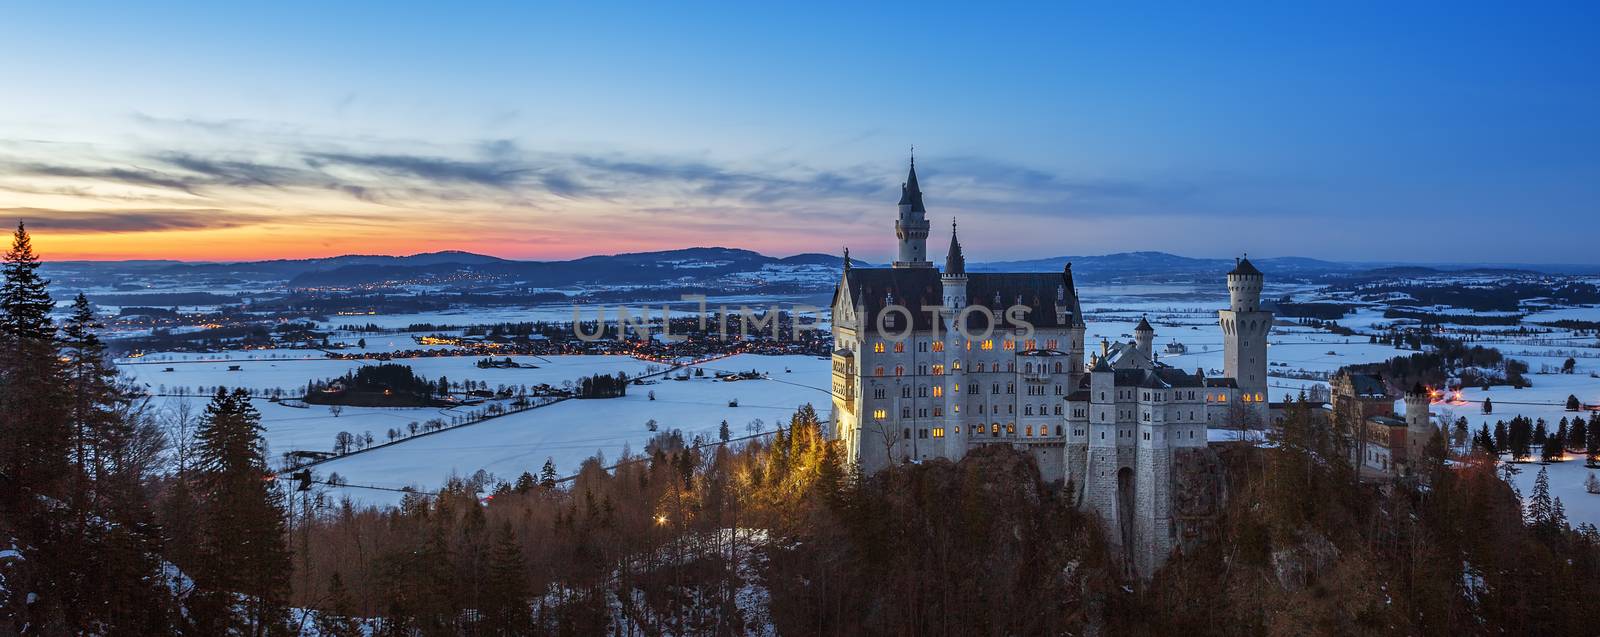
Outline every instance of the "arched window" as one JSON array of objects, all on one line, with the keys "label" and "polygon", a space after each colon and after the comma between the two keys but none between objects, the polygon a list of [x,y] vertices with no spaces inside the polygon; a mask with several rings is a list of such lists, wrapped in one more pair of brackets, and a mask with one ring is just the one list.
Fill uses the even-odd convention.
[{"label": "arched window", "polygon": [[895,376],[904,376],[904,366],[896,366],[895,371]]},{"label": "arched window", "polygon": [[884,367],[880,366],[875,367],[874,375],[880,377],[884,375]]},{"label": "arched window", "polygon": [[885,347],[882,342],[874,343],[873,350],[876,353],[885,353]]}]

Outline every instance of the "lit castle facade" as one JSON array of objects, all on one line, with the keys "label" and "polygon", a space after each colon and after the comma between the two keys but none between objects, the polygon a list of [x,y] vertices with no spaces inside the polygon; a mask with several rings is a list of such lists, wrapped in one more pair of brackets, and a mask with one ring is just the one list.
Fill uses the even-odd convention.
[{"label": "lit castle facade", "polygon": [[1207,422],[1267,421],[1267,338],[1273,316],[1259,307],[1263,275],[1244,259],[1227,276],[1231,305],[1218,313],[1225,341],[1225,378],[1211,378],[1158,363],[1154,350],[1155,330],[1142,319],[1130,343],[1103,343],[1085,361],[1085,323],[1069,263],[1060,273],[968,273],[954,224],[942,273],[925,255],[930,226],[913,164],[903,186],[896,226],[899,250],[891,268],[851,268],[848,257],[832,302],[834,434],[844,443],[847,458],[869,474],[896,462],[962,458],[974,446],[1004,443],[1032,454],[1045,480],[1065,484],[1071,502],[1099,514],[1136,573],[1150,574],[1178,544],[1178,526],[1174,520],[1174,458],[1185,450],[1207,447]]}]

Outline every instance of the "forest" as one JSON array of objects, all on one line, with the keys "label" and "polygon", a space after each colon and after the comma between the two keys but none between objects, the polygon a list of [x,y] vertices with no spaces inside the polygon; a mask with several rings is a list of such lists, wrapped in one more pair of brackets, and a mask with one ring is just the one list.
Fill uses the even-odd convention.
[{"label": "forest", "polygon": [[851,470],[814,409],[803,405],[769,437],[739,441],[690,439],[662,431],[644,449],[612,459],[592,458],[566,477],[548,460],[536,475],[457,477],[437,492],[408,494],[398,508],[357,507],[306,481],[273,474],[266,463],[259,416],[246,392],[219,390],[201,413],[156,412],[119,382],[103,351],[88,300],[79,297],[69,319],[57,325],[26,234],[20,227],[5,258],[0,317],[0,634],[462,636],[513,635],[916,635],[1589,633],[1600,591],[1600,531],[1566,523],[1559,500],[1536,488],[1526,511],[1487,453],[1451,456],[1441,436],[1432,441],[1418,480],[1378,485],[1357,481],[1335,430],[1299,401],[1265,446],[1219,446],[1224,496],[1219,513],[1147,582],[1129,577],[1093,519],[1077,511],[1070,485],[1045,482],[1030,456],[1002,445],[978,449],[959,462],[904,463],[868,477]]}]

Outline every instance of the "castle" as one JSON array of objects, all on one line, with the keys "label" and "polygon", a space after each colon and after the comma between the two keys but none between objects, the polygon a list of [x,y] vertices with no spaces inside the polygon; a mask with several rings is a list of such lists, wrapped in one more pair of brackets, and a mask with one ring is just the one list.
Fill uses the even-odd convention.
[{"label": "castle", "polygon": [[913,162],[903,186],[896,225],[898,255],[890,268],[852,268],[848,256],[832,301],[832,379],[834,434],[843,442],[847,458],[869,474],[897,462],[961,458],[976,445],[1005,444],[1032,454],[1045,480],[1066,485],[1070,502],[1099,515],[1133,571],[1147,576],[1167,558],[1179,540],[1175,463],[1208,445],[1207,423],[1265,423],[1268,416],[1266,347],[1273,314],[1259,308],[1264,275],[1245,259],[1226,275],[1231,304],[1218,315],[1225,342],[1224,377],[1208,377],[1160,363],[1154,350],[1155,329],[1142,319],[1130,343],[1102,343],[1086,364],[1085,323],[1069,262],[1060,273],[968,273],[954,223],[942,273],[926,256],[930,225]]}]

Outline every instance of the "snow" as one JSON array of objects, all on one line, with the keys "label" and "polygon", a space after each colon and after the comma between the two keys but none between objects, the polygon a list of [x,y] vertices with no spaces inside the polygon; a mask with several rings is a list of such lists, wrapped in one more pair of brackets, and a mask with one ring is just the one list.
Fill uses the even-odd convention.
[{"label": "snow", "polygon": [[[681,429],[687,439],[698,435],[714,441],[723,419],[727,420],[734,438],[749,435],[748,425],[759,418],[764,431],[771,431],[803,404],[811,403],[825,420],[832,403],[828,383],[829,361],[807,356],[738,355],[706,364],[707,377],[684,381],[664,380],[654,385],[634,385],[622,399],[570,400],[330,460],[314,467],[320,478],[336,472],[351,485],[396,488],[408,487],[435,488],[451,475],[469,475],[481,469],[510,481],[525,471],[537,473],[549,457],[563,475],[575,473],[582,461],[597,454],[613,460],[626,448],[639,453],[654,434],[644,424],[655,418],[660,432]],[[397,502],[401,494],[360,488],[341,488],[341,494],[361,502],[384,503]],[[730,382],[715,380],[712,374],[752,369],[769,374],[771,378]],[[327,433],[325,445],[331,445],[333,433]],[[729,401],[737,399],[739,407],[729,407]],[[647,398],[650,391],[656,392],[657,400]]]}]

